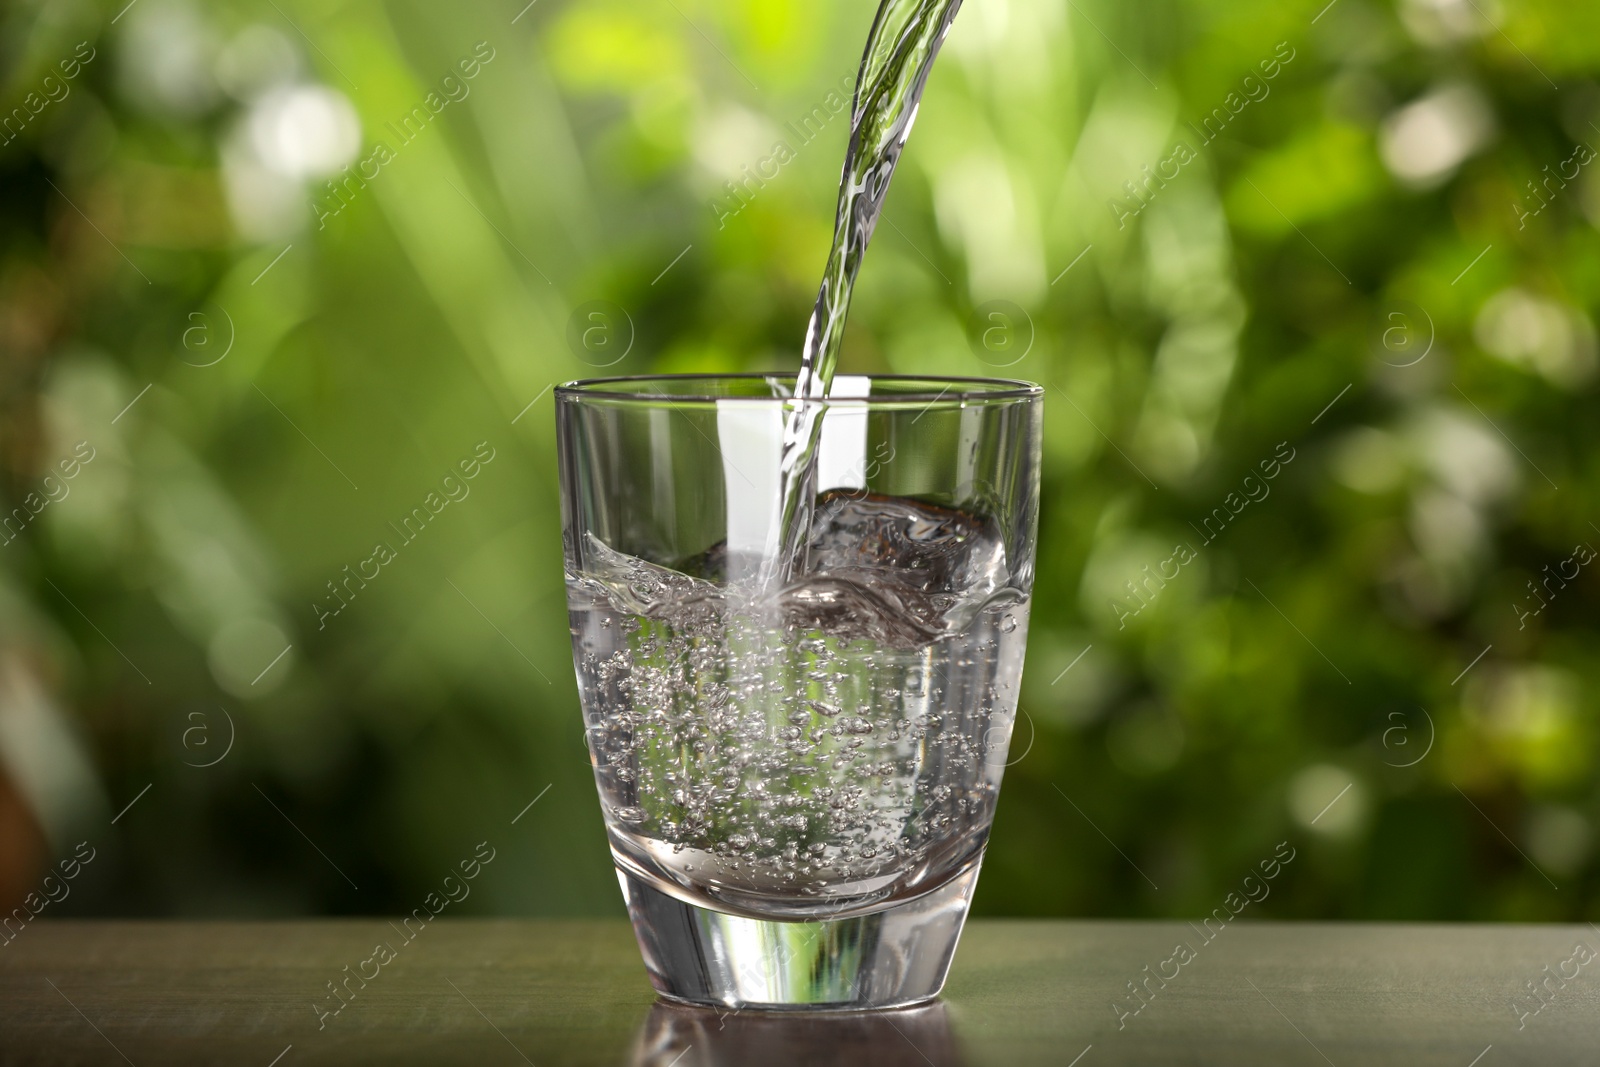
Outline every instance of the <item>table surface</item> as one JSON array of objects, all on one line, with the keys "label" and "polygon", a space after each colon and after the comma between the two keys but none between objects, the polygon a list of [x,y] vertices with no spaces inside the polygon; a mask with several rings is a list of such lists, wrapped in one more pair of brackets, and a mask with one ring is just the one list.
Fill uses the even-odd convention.
[{"label": "table surface", "polygon": [[[1600,1059],[1600,932],[1593,927],[1234,923],[1209,941],[1185,923],[987,920],[969,923],[942,1002],[911,1011],[799,1016],[701,1011],[655,1003],[627,925],[620,921],[437,920],[407,944],[382,920],[256,923],[36,921],[0,950],[0,1064],[215,1064],[296,1067],[306,1064],[642,1065],[676,1067],[729,1064],[1009,1065],[1228,1064],[1496,1067],[1507,1064],[1595,1064]],[[328,984],[359,969],[379,972],[334,1016]],[[400,947],[387,965],[365,964],[381,941]]]}]

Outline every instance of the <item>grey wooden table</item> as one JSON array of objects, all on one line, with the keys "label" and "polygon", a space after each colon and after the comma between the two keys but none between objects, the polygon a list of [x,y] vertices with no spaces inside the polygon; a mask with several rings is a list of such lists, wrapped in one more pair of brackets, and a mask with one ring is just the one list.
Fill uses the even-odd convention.
[{"label": "grey wooden table", "polygon": [[[1235,924],[1209,943],[1184,923],[976,921],[965,934],[943,1003],[914,1011],[809,1017],[699,1011],[654,1004],[627,925],[621,922],[437,921],[385,963],[374,959],[375,945],[401,941],[386,919],[283,923],[35,922],[0,950],[0,1064],[214,1064],[295,1067],[306,1064],[647,1065],[665,1067],[729,1064],[1016,1065],[1201,1064],[1468,1066],[1600,1064],[1600,933],[1589,927]],[[359,971],[375,977],[347,982],[353,997],[335,1001],[328,987]]]}]

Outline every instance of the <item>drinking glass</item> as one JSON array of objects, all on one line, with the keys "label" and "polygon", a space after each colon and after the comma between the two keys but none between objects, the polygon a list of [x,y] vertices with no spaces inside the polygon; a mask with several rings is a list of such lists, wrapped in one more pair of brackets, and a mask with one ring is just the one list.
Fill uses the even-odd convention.
[{"label": "drinking glass", "polygon": [[[926,1002],[942,989],[979,873],[1014,723],[1027,632],[1037,530],[1042,390],[1023,381],[839,376],[825,401],[795,400],[793,375],[624,377],[576,382],[556,390],[565,563],[575,665],[592,761],[619,881],[652,983],[665,998],[738,1009],[874,1009]],[[784,429],[802,403],[820,428],[805,493],[803,548],[775,582],[770,560],[786,541],[779,531]]]}]

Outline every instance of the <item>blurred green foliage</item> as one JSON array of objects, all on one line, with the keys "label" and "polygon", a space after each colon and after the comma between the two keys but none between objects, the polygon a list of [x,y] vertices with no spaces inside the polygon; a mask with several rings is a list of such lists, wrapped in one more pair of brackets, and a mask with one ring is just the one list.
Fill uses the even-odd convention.
[{"label": "blurred green foliage", "polygon": [[[0,554],[0,753],[59,843],[89,837],[112,854],[71,906],[114,915],[346,913],[409,909],[481,839],[502,857],[463,910],[518,914],[620,913],[577,713],[564,617],[550,385],[592,374],[791,368],[826,250],[847,125],[828,100],[857,64],[871,5],[787,0],[268,4],[18,2],[0,14],[0,189],[0,454],[9,527]],[[1596,610],[1600,581],[1577,545],[1600,545],[1593,310],[1600,301],[1600,173],[1578,149],[1600,143],[1600,13],[1551,0],[1373,2],[968,0],[935,76],[856,298],[845,373],[1011,374],[1047,384],[1046,500],[1023,712],[977,906],[980,914],[1187,915],[1210,911],[1282,839],[1301,850],[1262,914],[1407,919],[1578,919],[1596,911]],[[370,580],[348,577],[419,506],[427,526]],[[619,309],[597,347],[573,343],[572,310],[596,300]],[[456,499],[443,479],[482,447],[494,454]],[[61,465],[83,441],[95,455],[68,480]]]}]

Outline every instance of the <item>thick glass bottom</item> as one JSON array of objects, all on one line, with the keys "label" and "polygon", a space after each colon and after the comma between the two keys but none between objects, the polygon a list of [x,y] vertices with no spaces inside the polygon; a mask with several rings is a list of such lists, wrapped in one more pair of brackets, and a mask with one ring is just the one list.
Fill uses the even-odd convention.
[{"label": "thick glass bottom", "polygon": [[980,860],[956,878],[932,892],[881,911],[840,919],[799,922],[763,920],[713,911],[684,902],[619,869],[618,876],[652,984],[662,996],[691,1004],[758,1010],[854,1011],[904,1007],[936,998],[944,985],[979,873]]},{"label": "thick glass bottom", "polygon": [[893,1010],[838,1013],[790,1011],[786,1012],[756,1011],[736,1012],[723,1008],[689,1006],[662,998],[653,1005],[635,1040],[632,1067],[746,1067],[766,1065],[869,1065],[873,1067],[952,1067],[966,1062],[951,1026],[946,1005],[940,1002]]}]

